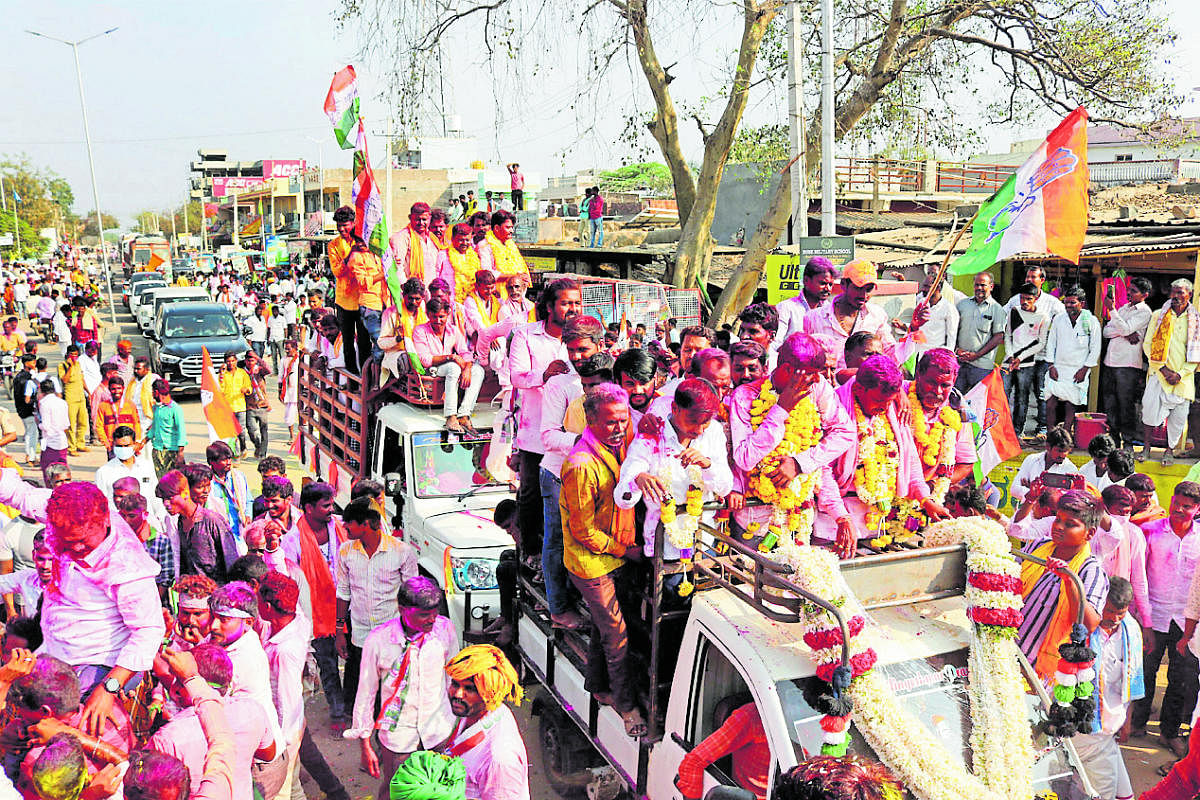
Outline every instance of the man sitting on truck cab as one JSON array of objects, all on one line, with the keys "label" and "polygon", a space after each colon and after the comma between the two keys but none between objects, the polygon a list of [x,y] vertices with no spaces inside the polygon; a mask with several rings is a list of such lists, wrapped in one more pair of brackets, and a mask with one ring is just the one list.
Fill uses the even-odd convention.
[{"label": "man sitting on truck cab", "polygon": [[640,613],[630,593],[618,588],[628,577],[625,561],[641,560],[633,509],[618,508],[614,496],[626,450],[626,430],[629,423],[628,393],[613,383],[598,386],[583,403],[588,427],[563,463],[560,510],[563,527],[563,560],[571,580],[590,610],[591,632],[585,688],[603,704],[611,705],[623,719],[627,734],[636,739],[647,732],[645,720],[637,706],[636,689],[630,672],[628,632],[624,616]]}]

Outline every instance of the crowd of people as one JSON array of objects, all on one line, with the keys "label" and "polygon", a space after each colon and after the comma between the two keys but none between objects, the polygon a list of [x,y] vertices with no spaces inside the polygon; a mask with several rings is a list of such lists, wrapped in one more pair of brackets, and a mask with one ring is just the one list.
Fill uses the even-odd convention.
[{"label": "crowd of people", "polygon": [[[632,741],[649,732],[629,631],[645,621],[638,600],[649,564],[680,560],[677,520],[716,503],[732,535],[767,553],[785,536],[828,547],[844,559],[907,545],[924,525],[953,517],[986,516],[1002,526],[1032,560],[1021,566],[1022,619],[1016,642],[1042,679],[1054,681],[1061,642],[1081,615],[1096,656],[1097,711],[1073,739],[1100,797],[1134,796],[1118,744],[1145,733],[1155,708],[1155,676],[1166,659],[1166,688],[1158,707],[1160,743],[1180,760],[1148,797],[1190,797],[1200,790],[1200,773],[1182,733],[1193,721],[1200,684],[1199,482],[1189,475],[1160,507],[1153,478],[1136,469],[1165,423],[1167,452],[1182,447],[1200,349],[1188,282],[1175,281],[1166,307],[1149,313],[1150,284],[1130,280],[1125,302],[1090,313],[1079,289],[1043,290],[1045,275],[1034,267],[1006,306],[994,299],[991,275],[976,276],[973,296],[960,298],[930,277],[911,323],[901,326],[870,301],[881,280],[870,262],[808,261],[800,294],[777,305],[755,302],[739,312],[736,326],[607,323],[584,312],[579,283],[553,278],[535,295],[506,210],[452,225],[446,213],[418,202],[389,244],[395,276],[356,234],[353,208],[335,212],[339,235],[328,246],[329,286],[292,280],[266,309],[232,278],[216,276],[212,291],[265,323],[268,333],[244,360],[226,359],[220,383],[255,446],[261,490],[256,498],[241,464],[245,442],[213,441],[200,462],[188,459],[183,416],[164,382],[122,341],[109,361],[99,362],[100,338],[70,342],[54,375],[25,340],[12,346],[27,365],[13,382],[18,415],[41,427],[42,444],[24,437],[26,460],[42,467],[42,487],[23,479],[15,460],[0,465],[0,504],[13,512],[13,572],[0,575],[8,617],[2,642],[0,755],[17,796],[55,800],[101,797],[293,798],[303,769],[329,798],[349,797],[306,720],[305,672],[328,700],[331,734],[357,743],[362,768],[380,781],[377,797],[415,773],[416,754],[434,751],[461,760],[468,799],[529,798],[528,757],[510,706],[524,694],[506,649],[513,641],[512,581],[486,644],[460,645],[464,633],[442,614],[443,590],[417,570],[415,553],[385,511],[382,485],[361,479],[339,516],[333,486],[316,480],[297,491],[284,460],[266,453],[267,378],[273,374],[288,426],[295,423],[300,361],[359,376],[382,394],[413,373],[442,386],[446,435],[477,437],[475,406],[487,384],[514,425],[510,465],[517,496],[496,508],[495,521],[515,535],[515,568],[543,589],[551,625],[588,636],[586,690],[619,714]],[[963,393],[996,370],[1004,376],[1018,433],[1033,416],[1032,446],[1011,486],[1013,514],[998,510],[996,486],[976,479],[977,445]],[[704,768],[728,754],[735,781],[765,800],[772,761],[754,703],[741,707],[682,760],[677,785],[686,798],[701,797]],[[821,757],[777,778],[774,797],[894,797],[899,790],[883,766],[862,759]],[[1111,432],[1091,438],[1082,467],[1073,462],[1076,411],[1086,409],[1090,376],[1102,353],[1111,378]],[[66,458],[94,434],[110,455],[92,482],[73,481]],[[690,588],[679,572],[664,580],[664,590],[685,606]],[[17,428],[0,416],[1,443],[17,442]],[[281,346],[265,364],[277,315]],[[106,394],[88,389],[93,360]],[[6,324],[0,348],[19,336]]]}]

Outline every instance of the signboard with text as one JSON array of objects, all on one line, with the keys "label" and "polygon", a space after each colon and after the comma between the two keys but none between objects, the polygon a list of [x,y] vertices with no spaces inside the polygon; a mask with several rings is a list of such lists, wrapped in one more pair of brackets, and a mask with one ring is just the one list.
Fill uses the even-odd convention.
[{"label": "signboard with text", "polygon": [[235,176],[231,177],[212,177],[212,197],[217,198],[235,194],[240,194],[265,188],[266,182],[262,177],[246,176]]},{"label": "signboard with text", "polygon": [[263,160],[263,178],[290,178],[302,175],[305,168],[305,161],[296,159],[298,160]]},{"label": "signboard with text", "polygon": [[855,249],[853,236],[834,236],[830,237],[801,237],[799,241],[799,252],[767,255],[764,269],[768,288],[768,302],[774,304],[795,296],[802,290],[802,283],[804,266],[809,259],[818,256],[826,257],[835,265],[839,266],[853,260]]}]

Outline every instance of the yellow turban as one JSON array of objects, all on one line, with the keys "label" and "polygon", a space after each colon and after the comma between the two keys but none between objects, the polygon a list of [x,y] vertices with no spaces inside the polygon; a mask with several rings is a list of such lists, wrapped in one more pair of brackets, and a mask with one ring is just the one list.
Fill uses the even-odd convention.
[{"label": "yellow turban", "polygon": [[447,674],[454,680],[460,681],[473,678],[478,693],[489,711],[494,710],[507,700],[518,706],[524,695],[515,669],[501,650],[493,645],[479,644],[463,648],[445,667]]}]

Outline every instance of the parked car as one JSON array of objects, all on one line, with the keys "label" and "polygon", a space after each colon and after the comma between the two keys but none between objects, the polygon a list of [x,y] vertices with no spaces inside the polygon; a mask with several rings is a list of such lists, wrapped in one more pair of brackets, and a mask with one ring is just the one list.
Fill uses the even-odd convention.
[{"label": "parked car", "polygon": [[230,309],[225,305],[209,302],[181,302],[164,305],[156,316],[154,325],[148,335],[152,370],[169,381],[176,394],[199,392],[203,363],[202,352],[206,347],[214,364],[219,364],[227,353],[235,353],[240,359],[250,349]]},{"label": "parked car", "polygon": [[130,308],[135,289],[144,282],[153,285],[165,285],[166,281],[165,277],[162,273],[153,271],[136,272],[129,276],[126,282],[123,293],[123,302]]}]

